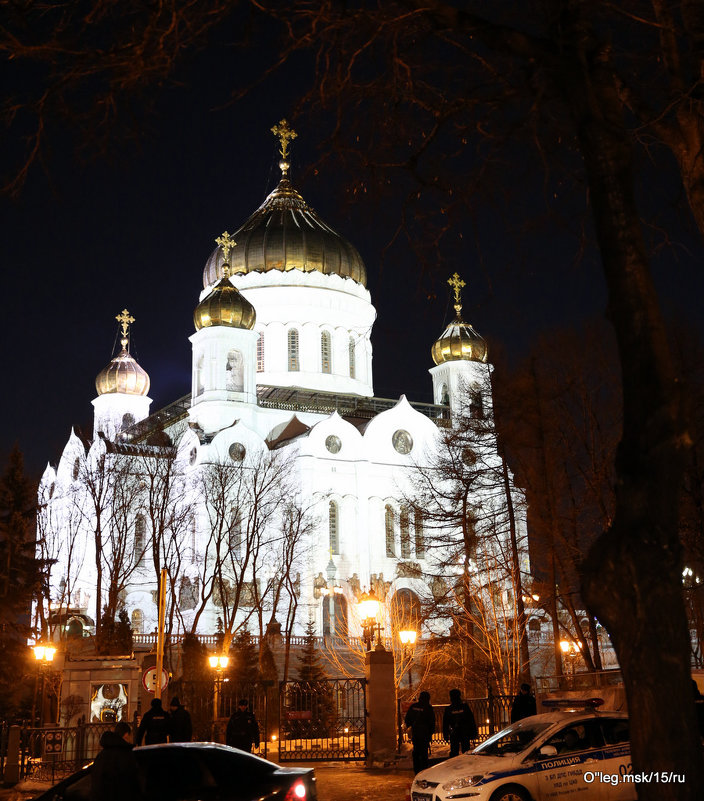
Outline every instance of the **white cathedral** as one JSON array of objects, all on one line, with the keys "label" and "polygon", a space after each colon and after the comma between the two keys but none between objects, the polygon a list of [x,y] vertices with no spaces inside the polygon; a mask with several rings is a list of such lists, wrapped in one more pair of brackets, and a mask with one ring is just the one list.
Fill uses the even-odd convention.
[{"label": "white cathedral", "polygon": [[[356,248],[321,219],[289,181],[288,144],[294,134],[283,122],[274,129],[281,141],[281,180],[261,206],[232,234],[221,234],[203,269],[203,286],[193,316],[191,393],[157,412],[150,412],[150,377],[129,352],[131,315],[120,313],[122,351],[97,375],[93,437],[89,443],[72,432],[57,467],[48,466],[40,482],[40,538],[45,555],[55,560],[51,575],[52,604],[47,619],[61,629],[70,623],[89,630],[97,606],[106,604],[108,577],[117,558],[132,562],[120,587],[120,607],[127,610],[135,633],[151,633],[157,624],[157,576],[152,553],[154,516],[146,511],[146,482],[136,464],[169,459],[183,491],[166,504],[171,518],[162,525],[177,544],[160,542],[160,564],[169,569],[175,629],[213,633],[233,599],[227,593],[240,581],[241,592],[226,624],[233,633],[248,619],[249,630],[258,634],[254,608],[265,607],[264,623],[286,620],[294,594],[297,611],[288,633],[302,634],[311,619],[318,635],[361,632],[352,610],[362,592],[373,588],[389,605],[395,596],[413,604],[437,593],[428,576],[437,575],[421,513],[410,514],[402,499],[407,496],[409,470],[427,460],[470,388],[476,409],[491,410],[486,343],[460,315],[458,276],[454,281],[456,317],[432,346],[433,404],[375,398],[373,386],[371,333],[376,314],[366,283],[366,268]],[[268,531],[257,542],[257,557],[243,560],[250,499],[239,499],[227,524],[226,553],[217,553],[232,572],[232,583],[213,587],[213,513],[200,491],[206,471],[215,464],[232,471],[254,471],[263,458],[275,453],[285,460],[289,490],[309,521],[296,554],[285,564],[290,579],[275,601],[272,588],[279,588],[285,504],[267,519]],[[104,513],[84,479],[118,459],[134,468],[138,486],[126,512],[127,552],[113,553],[120,541],[110,527],[120,527],[114,512],[105,511],[100,547],[105,572],[97,599],[96,518]],[[178,521],[178,508],[188,501],[187,520]],[[525,541],[525,515],[521,510],[517,523]]]}]

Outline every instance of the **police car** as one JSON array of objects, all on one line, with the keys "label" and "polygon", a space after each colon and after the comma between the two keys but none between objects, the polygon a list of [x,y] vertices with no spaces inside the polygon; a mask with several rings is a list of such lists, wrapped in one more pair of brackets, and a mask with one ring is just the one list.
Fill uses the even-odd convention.
[{"label": "police car", "polygon": [[[555,711],[526,718],[511,725],[491,737],[473,751],[450,759],[421,772],[416,776],[411,789],[412,801],[449,801],[453,799],[471,799],[475,801],[551,801],[555,799],[584,799],[588,801],[630,801],[637,798],[632,768],[627,715],[616,712],[596,712],[601,699],[590,699],[585,708]],[[555,706],[566,706],[558,701]]]}]

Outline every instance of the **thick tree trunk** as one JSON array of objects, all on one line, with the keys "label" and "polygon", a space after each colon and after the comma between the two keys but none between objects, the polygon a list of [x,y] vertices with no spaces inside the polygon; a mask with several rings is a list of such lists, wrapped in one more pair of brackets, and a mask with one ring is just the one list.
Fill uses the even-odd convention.
[{"label": "thick tree trunk", "polygon": [[571,104],[590,189],[591,205],[609,293],[609,316],[615,328],[622,369],[624,406],[624,429],[617,459],[616,511],[612,525],[593,545],[583,566],[582,589],[586,603],[611,633],[623,673],[629,708],[634,772],[671,771],[685,777],[682,784],[649,783],[639,785],[639,798],[661,801],[704,798],[704,769],[690,686],[689,643],[682,593],[680,551],[677,524],[677,501],[687,440],[681,426],[677,388],[657,299],[652,283],[633,193],[630,143],[622,121],[620,104],[603,54],[589,51],[589,40],[582,27],[576,36],[571,58],[564,58],[561,77],[566,102]]}]

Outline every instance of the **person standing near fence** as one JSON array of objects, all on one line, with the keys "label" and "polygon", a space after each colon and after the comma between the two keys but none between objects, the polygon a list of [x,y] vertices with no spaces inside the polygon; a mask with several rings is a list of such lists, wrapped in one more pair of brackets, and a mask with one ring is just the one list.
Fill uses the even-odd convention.
[{"label": "person standing near fence", "polygon": [[120,720],[112,731],[106,731],[99,740],[103,749],[94,760],[91,777],[90,801],[123,801],[128,798],[132,801],[141,801],[143,795],[138,764],[132,749],[130,724]]},{"label": "person standing near fence", "polygon": [[433,708],[430,703],[430,695],[426,690],[419,694],[419,700],[410,706],[404,720],[406,727],[411,729],[411,738],[413,746],[412,756],[414,773],[418,773],[429,766],[429,751],[431,739],[435,729],[435,716]]},{"label": "person standing near fence", "polygon": [[151,701],[151,707],[144,715],[137,731],[136,744],[141,746],[143,738],[145,745],[164,743],[168,742],[170,730],[170,714],[163,709],[161,699],[156,698]]},{"label": "person standing near fence", "polygon": [[170,742],[190,742],[192,738],[192,723],[190,714],[181,703],[178,696],[174,696],[171,700],[170,705],[171,726],[170,727]]},{"label": "person standing near fence", "polygon": [[450,758],[470,750],[470,741],[478,737],[478,730],[473,713],[468,704],[462,701],[460,689],[453,689],[449,691],[450,703],[443,713],[443,733],[444,739],[450,742]]},{"label": "person standing near fence", "polygon": [[512,706],[510,719],[512,723],[527,717],[537,714],[537,708],[535,696],[531,693],[531,689],[528,683],[521,684],[519,695],[515,696]]},{"label": "person standing near fence", "polygon": [[260,741],[260,736],[259,727],[255,715],[248,710],[248,699],[241,699],[238,704],[238,709],[229,719],[226,732],[226,745],[245,751],[251,752],[253,745],[258,746]]}]

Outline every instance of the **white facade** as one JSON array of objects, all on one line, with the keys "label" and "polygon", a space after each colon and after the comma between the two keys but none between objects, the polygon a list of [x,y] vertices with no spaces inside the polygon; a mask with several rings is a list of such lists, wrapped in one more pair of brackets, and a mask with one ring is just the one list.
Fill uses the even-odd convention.
[{"label": "white facade", "polygon": [[[95,437],[89,446],[72,433],[57,468],[46,468],[39,490],[44,512],[40,524],[56,563],[52,572],[52,596],[59,605],[93,614],[96,606],[95,515],[80,478],[106,459],[138,464],[156,464],[166,445],[173,444],[179,494],[173,498],[173,518],[189,503],[188,521],[172,522],[174,544],[181,550],[173,586],[204,586],[214,521],[200,490],[209,465],[220,464],[247,471],[268,454],[280,452],[287,462],[296,502],[307,510],[311,526],[292,565],[299,607],[294,631],[300,634],[312,618],[320,635],[336,628],[327,612],[333,584],[350,612],[361,591],[374,587],[390,600],[399,589],[410,590],[422,600],[432,594],[424,575],[436,572],[435,556],[427,548],[421,522],[409,518],[401,507],[409,491],[408,470],[426,463],[440,441],[439,422],[446,423],[465,385],[487,389],[488,363],[459,359],[431,367],[435,405],[411,404],[402,394],[396,403],[373,399],[371,330],[377,315],[363,281],[345,275],[346,264],[329,272],[322,258],[311,270],[305,258],[318,258],[304,241],[292,267],[285,256],[279,267],[249,265],[229,278],[256,311],[254,330],[220,325],[200,329],[190,337],[193,355],[192,393],[187,414],[168,409],[149,418],[149,398],[114,391],[95,398]],[[141,478],[132,506],[130,558],[138,561],[120,597],[136,629],[150,633],[157,623],[155,572],[148,544],[148,481]],[[276,517],[255,571],[259,587],[266,587],[275,572],[281,519]],[[197,631],[212,633],[224,610],[211,599],[198,622]],[[178,610],[177,625],[190,629],[195,613],[192,607]],[[265,624],[272,612],[281,624],[287,610],[282,603],[274,610],[267,606]],[[349,613],[346,624],[352,634],[359,634],[358,621]],[[244,547],[235,532],[228,545],[233,550]],[[244,605],[237,612],[239,622],[252,610]],[[491,396],[482,398],[484,412],[491,410]],[[213,272],[218,264],[218,252],[208,262]],[[212,290],[214,280],[199,296],[202,301]],[[525,521],[521,512],[520,535],[525,539]],[[112,559],[105,537],[104,560]],[[272,214],[266,222],[273,229],[277,218]],[[256,214],[267,213],[266,202]]]}]

